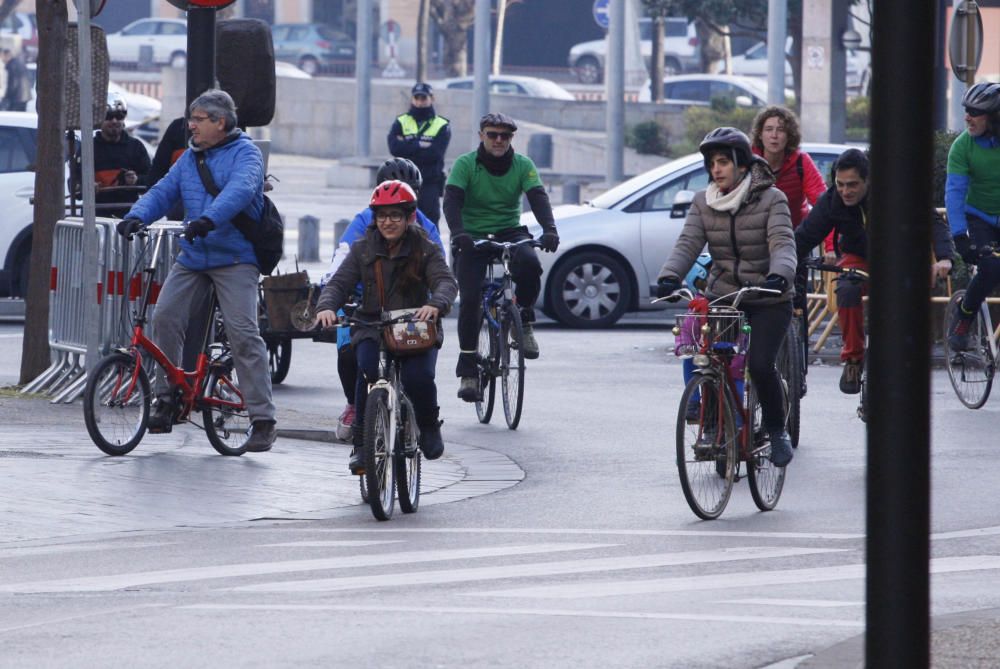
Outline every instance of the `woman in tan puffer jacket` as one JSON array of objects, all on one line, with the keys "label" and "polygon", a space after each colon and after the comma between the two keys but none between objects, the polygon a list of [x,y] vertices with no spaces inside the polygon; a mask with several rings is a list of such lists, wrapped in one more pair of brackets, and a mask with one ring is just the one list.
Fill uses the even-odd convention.
[{"label": "woman in tan puffer jacket", "polygon": [[780,294],[747,294],[740,303],[746,315],[753,331],[747,358],[748,368],[761,404],[764,427],[771,437],[771,460],[778,467],[786,466],[792,460],[792,446],[786,430],[781,383],[775,364],[777,354],[790,322],[792,311],[792,288],[797,262],[793,231],[786,196],[774,186],[774,177],[766,162],[753,155],[748,137],[736,128],[723,127],[709,132],[700,146],[711,181],[707,189],[696,194],[680,236],[670,256],[659,273],[657,294],[665,297],[681,287],[681,280],[707,243],[713,262],[705,291],[710,299],[732,293],[747,285],[780,290]]}]

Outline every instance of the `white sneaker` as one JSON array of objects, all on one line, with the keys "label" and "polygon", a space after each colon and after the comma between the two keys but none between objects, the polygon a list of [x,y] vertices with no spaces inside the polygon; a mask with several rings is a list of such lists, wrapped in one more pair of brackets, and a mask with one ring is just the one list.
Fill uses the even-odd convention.
[{"label": "white sneaker", "polygon": [[351,430],[355,417],[355,406],[352,404],[348,404],[340,415],[336,429],[336,436],[339,440],[347,442],[351,440]]}]

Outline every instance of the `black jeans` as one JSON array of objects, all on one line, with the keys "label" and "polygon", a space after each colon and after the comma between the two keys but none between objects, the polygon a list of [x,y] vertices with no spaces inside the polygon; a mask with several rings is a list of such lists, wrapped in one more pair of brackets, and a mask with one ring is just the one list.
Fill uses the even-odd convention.
[{"label": "black jeans", "polygon": [[[494,260],[496,252],[487,250],[474,250],[460,255],[456,261],[456,276],[459,287],[460,305],[458,320],[458,333],[460,352],[455,374],[459,377],[473,377],[477,375],[475,355],[477,349],[482,303],[482,286],[488,265]],[[540,293],[542,268],[534,248],[529,245],[522,245],[513,250],[510,264],[512,277],[515,283],[515,298],[521,309],[522,319],[526,322],[534,321],[533,307]],[[495,240],[501,242],[512,242],[531,237],[525,227],[521,226],[495,233]]]},{"label": "black jeans", "polygon": [[782,390],[780,377],[776,367],[776,358],[792,316],[792,303],[787,301],[782,303],[767,305],[755,305],[741,304],[740,308],[746,313],[751,329],[750,344],[747,357],[747,366],[762,409],[764,428],[770,432],[783,429],[785,421]]},{"label": "black jeans", "polygon": [[[977,272],[968,286],[962,305],[966,311],[974,312],[978,310],[983,300],[1000,282],[1000,258],[990,255],[979,259],[977,266]],[[971,242],[981,248],[989,244],[1000,244],[1000,230],[976,217],[969,215],[968,220],[968,229]]]},{"label": "black jeans", "polygon": [[436,225],[438,225],[441,212],[441,201],[443,186],[443,182],[439,181],[430,182],[424,181],[418,196],[418,207],[422,213]]},{"label": "black jeans", "polygon": [[[438,405],[435,372],[438,349],[433,348],[424,354],[402,357],[401,374],[402,385],[413,406],[417,419],[418,425],[426,425],[432,417],[436,423]],[[370,338],[358,342],[356,349],[358,369],[355,396],[356,426],[363,425],[368,389],[368,383],[376,381],[378,376],[379,352],[379,344]]]}]

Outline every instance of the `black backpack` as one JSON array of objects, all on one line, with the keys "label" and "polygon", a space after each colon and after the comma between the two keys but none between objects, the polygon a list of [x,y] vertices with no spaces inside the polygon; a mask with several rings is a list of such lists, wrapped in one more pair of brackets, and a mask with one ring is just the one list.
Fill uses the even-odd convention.
[{"label": "black backpack", "polygon": [[[264,195],[260,222],[255,221],[244,211],[239,213],[231,222],[252,244],[261,274],[270,275],[283,256],[284,223],[279,212],[270,198]],[[200,151],[196,157],[197,168],[204,186],[209,194],[216,198],[220,192],[207,166],[204,154]]]}]

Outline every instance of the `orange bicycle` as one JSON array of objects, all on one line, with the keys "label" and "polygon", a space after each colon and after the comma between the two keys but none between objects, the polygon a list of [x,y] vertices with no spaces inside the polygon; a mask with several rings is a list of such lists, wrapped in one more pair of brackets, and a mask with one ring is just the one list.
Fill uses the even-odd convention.
[{"label": "orange bicycle", "polygon": [[160,366],[177,395],[175,422],[195,422],[190,418],[201,411],[205,431],[213,447],[222,455],[237,456],[244,454],[250,430],[250,421],[246,404],[240,391],[227,338],[217,312],[218,302],[213,290],[210,301],[210,314],[204,337],[204,344],[192,372],[173,365],[165,355],[144,333],[153,287],[153,280],[167,234],[178,235],[184,226],[176,223],[158,223],[136,234],[140,237],[155,233],[155,245],[150,266],[143,270],[146,280],[129,347],[114,350],[98,362],[90,374],[84,392],[84,417],[89,436],[104,453],[116,456],[125,455],[137,446],[147,430],[152,394],[147,368],[149,357]]}]

